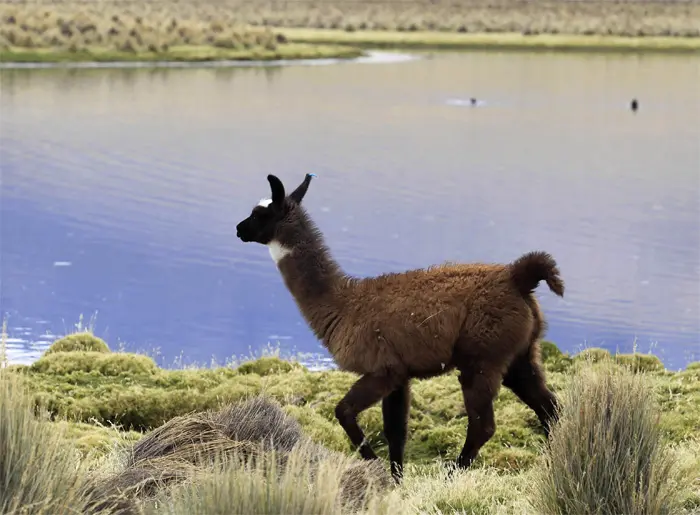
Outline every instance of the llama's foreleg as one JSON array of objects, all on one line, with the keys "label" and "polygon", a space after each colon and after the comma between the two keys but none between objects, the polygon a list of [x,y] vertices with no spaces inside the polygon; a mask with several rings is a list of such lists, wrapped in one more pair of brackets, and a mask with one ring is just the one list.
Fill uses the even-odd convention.
[{"label": "llama's foreleg", "polygon": [[457,466],[461,468],[468,468],[477,456],[481,448],[493,435],[496,429],[494,416],[493,401],[497,393],[501,380],[498,374],[489,370],[486,366],[481,367],[472,365],[467,369],[461,369],[459,380],[461,384],[468,418],[467,436],[462,450],[456,461]]},{"label": "llama's foreleg", "polygon": [[547,439],[551,425],[557,421],[557,400],[555,396],[546,385],[544,375],[540,365],[533,361],[533,356],[526,354],[516,359],[510,366],[503,380],[503,385],[511,389],[517,397],[535,412],[543,427]]},{"label": "llama's foreleg", "polygon": [[388,395],[396,388],[398,383],[389,376],[365,375],[358,380],[338,404],[335,410],[336,417],[348,436],[354,448],[359,449],[360,454],[365,460],[377,459],[377,456],[365,439],[364,434],[357,422],[358,415]]},{"label": "llama's foreleg", "polygon": [[390,463],[392,476],[398,484],[403,476],[403,458],[407,434],[407,425],[410,402],[410,394],[409,383],[406,383],[395,390],[382,400],[382,410],[384,426],[384,432],[388,442]]}]

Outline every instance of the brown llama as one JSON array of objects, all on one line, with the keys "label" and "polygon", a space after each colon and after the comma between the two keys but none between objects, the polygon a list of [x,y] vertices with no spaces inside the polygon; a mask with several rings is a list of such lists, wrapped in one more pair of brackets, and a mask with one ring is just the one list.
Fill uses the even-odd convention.
[{"label": "brown llama", "polygon": [[564,286],[553,258],[545,252],[529,252],[509,264],[447,264],[366,278],[351,277],[343,272],[325,244],[321,233],[301,204],[313,176],[308,173],[303,182],[287,197],[281,181],[275,175],[267,175],[273,197],[256,204],[249,217],[237,224],[237,236],[244,242],[255,242],[266,245],[305,320],[333,357],[339,368],[361,376],[336,407],[335,415],[352,443],[364,459],[377,459],[357,422],[357,415],[382,400],[384,432],[388,442],[392,477],[401,482],[410,398],[409,383],[412,378],[425,379],[458,369],[468,420],[465,444],[456,462],[457,467],[467,468],[495,431],[493,403],[502,382],[535,412],[548,436],[550,424],[556,421],[557,400],[546,385],[539,350],[539,341],[545,329],[545,322],[533,292],[542,279],[557,296],[563,296]]}]

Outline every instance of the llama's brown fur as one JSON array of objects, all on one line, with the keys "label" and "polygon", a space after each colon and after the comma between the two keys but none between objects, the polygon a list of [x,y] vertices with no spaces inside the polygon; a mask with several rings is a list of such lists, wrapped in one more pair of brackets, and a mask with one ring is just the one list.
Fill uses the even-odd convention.
[{"label": "llama's brown fur", "polygon": [[287,198],[279,180],[272,176],[273,200],[268,207],[256,206],[251,217],[238,225],[238,233],[244,241],[257,241],[284,249],[277,264],[287,287],[310,326],[332,355],[339,368],[362,375],[336,407],[336,416],[352,442],[366,459],[376,458],[357,422],[357,415],[377,402],[382,401],[386,436],[389,442],[392,471],[397,479],[401,476],[409,399],[409,381],[413,378],[429,378],[458,368],[469,422],[465,445],[457,461],[460,466],[467,468],[494,432],[493,401],[502,382],[535,411],[547,431],[551,418],[555,416],[556,400],[545,384],[537,343],[545,328],[545,322],[532,291],[543,279],[554,293],[563,297],[564,286],[553,258],[544,252],[532,252],[509,264],[448,264],[361,279],[347,276],[333,259],[320,233],[301,204],[310,177]]}]

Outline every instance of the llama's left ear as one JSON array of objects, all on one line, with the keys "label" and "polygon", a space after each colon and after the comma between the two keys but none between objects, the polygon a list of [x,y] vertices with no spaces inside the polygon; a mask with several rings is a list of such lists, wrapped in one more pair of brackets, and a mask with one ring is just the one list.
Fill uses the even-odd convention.
[{"label": "llama's left ear", "polygon": [[278,206],[281,206],[284,200],[285,196],[285,190],[283,185],[279,178],[271,174],[267,176],[269,184],[270,182],[272,197],[272,203]]},{"label": "llama's left ear", "polygon": [[312,177],[315,177],[315,174],[308,173],[302,183],[290,194],[290,198],[297,203],[301,203],[307,191]]}]

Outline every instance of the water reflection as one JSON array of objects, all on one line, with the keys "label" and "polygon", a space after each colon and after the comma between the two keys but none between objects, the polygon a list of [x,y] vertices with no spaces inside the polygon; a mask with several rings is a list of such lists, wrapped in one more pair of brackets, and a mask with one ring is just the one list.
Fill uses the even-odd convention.
[{"label": "water reflection", "polygon": [[[96,332],[113,344],[141,350],[159,347],[164,365],[182,353],[187,361],[221,360],[279,342],[284,351],[325,354],[306,327],[264,248],[237,242],[234,227],[260,197],[268,195],[267,172],[295,184],[309,170],[317,174],[306,201],[340,263],[352,274],[367,275],[451,260],[507,261],[530,249],[543,248],[555,254],[568,287],[563,302],[542,287],[538,291],[550,324],[549,337],[570,351],[587,344],[629,351],[635,341],[643,352],[652,347],[671,368],[699,359],[700,279],[700,152],[699,95],[695,87],[697,58],[580,56],[473,53],[406,62],[308,67],[223,69],[3,70],[0,76],[2,117],[1,310],[9,314],[11,359],[30,361],[56,335],[71,329],[78,316],[97,313]],[[449,105],[449,100],[474,96],[485,103],[476,110]],[[641,110],[630,113],[629,98],[639,97]]]}]

